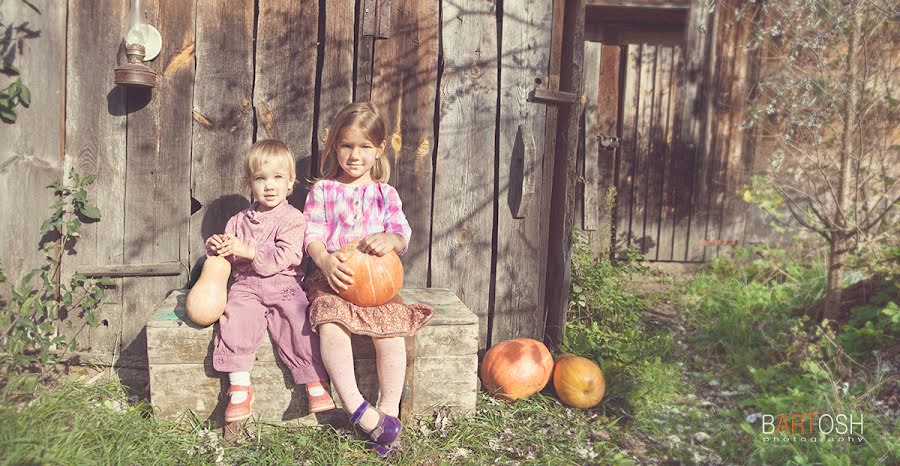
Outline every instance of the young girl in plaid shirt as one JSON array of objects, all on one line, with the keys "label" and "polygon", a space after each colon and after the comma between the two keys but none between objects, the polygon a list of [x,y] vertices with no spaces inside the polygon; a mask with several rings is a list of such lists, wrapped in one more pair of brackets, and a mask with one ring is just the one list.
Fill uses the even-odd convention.
[{"label": "young girl in plaid shirt", "polygon": [[[397,191],[386,183],[391,171],[385,153],[386,142],[384,122],[375,106],[366,102],[350,104],[340,111],[331,127],[320,163],[321,179],[311,187],[304,210],[307,226],[304,248],[317,267],[304,282],[310,304],[309,312],[311,325],[319,333],[322,359],[344,407],[353,422],[372,438],[372,447],[382,455],[393,453],[391,445],[400,433],[399,405],[404,383],[406,363],[405,336],[410,336],[432,317],[433,311],[429,306],[403,303],[398,297],[383,306],[361,307],[340,298],[336,293],[353,283],[352,271],[343,263],[346,258],[339,248],[361,238],[361,248],[370,254],[382,256],[392,251],[402,254],[409,245],[411,230],[404,214]],[[374,342],[380,391],[376,406],[371,406],[361,395],[355,377],[350,334],[370,335]]]}]

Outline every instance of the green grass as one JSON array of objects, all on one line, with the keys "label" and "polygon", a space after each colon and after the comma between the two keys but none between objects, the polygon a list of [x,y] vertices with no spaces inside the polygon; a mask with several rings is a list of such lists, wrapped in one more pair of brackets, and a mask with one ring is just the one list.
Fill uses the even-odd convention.
[{"label": "green grass", "polygon": [[[158,420],[147,403],[128,404],[123,387],[114,383],[91,385],[67,383],[43,389],[28,401],[5,398],[0,405],[0,455],[3,464],[163,464],[185,463],[208,464],[220,461],[226,464],[347,464],[378,463],[377,457],[365,448],[363,442],[342,427],[284,427],[258,423],[249,425],[250,437],[237,445],[226,444],[219,434],[187,419],[171,422]],[[554,397],[541,394],[513,403],[502,402],[481,394],[477,412],[468,419],[431,418],[407,425],[401,438],[401,454],[395,461],[402,464],[465,463],[469,464],[504,463],[580,464],[591,462],[626,464],[630,461],[620,451],[610,433],[615,427],[614,421],[595,412],[576,410],[562,406]]]},{"label": "green grass", "polygon": [[[708,385],[704,388],[714,398],[716,393],[731,392],[720,406],[710,411],[708,420],[728,430],[720,435],[724,443],[717,451],[726,461],[775,464],[893,464],[900,462],[900,422],[886,410],[885,402],[900,386],[896,370],[874,358],[856,360],[850,357],[846,342],[859,340],[853,319],[836,334],[829,328],[815,325],[794,311],[811,303],[823,294],[825,272],[821,261],[792,257],[779,250],[739,250],[733,258],[718,258],[692,279],[684,294],[684,319],[690,333],[686,343],[693,354],[688,361],[700,380],[710,383],[716,379],[716,388]],[[748,416],[755,414],[808,413],[857,415],[865,418],[865,443],[861,445],[844,442],[771,442],[771,437],[761,434],[761,422],[747,423]],[[873,340],[867,350],[885,349],[887,340]]]}]

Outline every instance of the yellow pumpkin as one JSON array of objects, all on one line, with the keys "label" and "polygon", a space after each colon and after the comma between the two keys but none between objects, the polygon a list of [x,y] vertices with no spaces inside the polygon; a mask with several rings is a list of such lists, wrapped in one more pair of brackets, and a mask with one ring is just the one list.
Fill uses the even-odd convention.
[{"label": "yellow pumpkin", "polygon": [[227,259],[217,256],[211,256],[206,259],[200,277],[191,289],[186,300],[185,308],[187,316],[195,323],[204,327],[212,324],[218,320],[224,312],[227,299],[227,283],[231,270],[231,264]]},{"label": "yellow pumpkin", "polygon": [[567,405],[582,409],[588,409],[597,405],[605,395],[605,381],[601,370],[593,361],[580,356],[564,353],[558,357],[553,372],[553,384],[559,398]]},{"label": "yellow pumpkin", "polygon": [[549,381],[553,366],[553,358],[549,351],[543,343],[532,339],[522,338],[504,341],[493,346],[486,352],[482,362],[480,373],[482,383],[486,391],[495,397],[509,401],[527,397],[543,389]]}]

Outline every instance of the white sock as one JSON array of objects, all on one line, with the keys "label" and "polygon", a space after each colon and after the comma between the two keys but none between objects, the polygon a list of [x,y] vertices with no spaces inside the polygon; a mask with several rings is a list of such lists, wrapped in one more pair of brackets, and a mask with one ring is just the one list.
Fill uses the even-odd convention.
[{"label": "white sock", "polygon": [[[243,372],[235,372],[229,373],[229,381],[231,387],[237,385],[242,386],[251,386],[250,371],[245,371]],[[231,392],[231,399],[232,403],[241,403],[247,399],[247,392],[240,391],[242,392]]]}]

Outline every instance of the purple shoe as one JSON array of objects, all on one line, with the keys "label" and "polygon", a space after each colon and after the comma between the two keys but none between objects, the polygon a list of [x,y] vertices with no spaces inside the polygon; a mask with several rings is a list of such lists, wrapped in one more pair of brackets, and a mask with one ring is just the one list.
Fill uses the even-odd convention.
[{"label": "purple shoe", "polygon": [[373,442],[367,442],[367,447],[375,451],[382,459],[392,458],[399,452],[395,447],[388,445],[383,445],[379,443]]},{"label": "purple shoe", "polygon": [[[390,445],[398,438],[402,428],[402,424],[398,418],[383,413],[376,408],[372,407],[379,416],[379,420],[375,428],[370,431],[366,432],[373,441],[383,446]],[[351,423],[358,425],[361,418],[367,408],[371,407],[369,403],[364,400],[351,417]],[[364,432],[366,431],[360,427]]]}]

